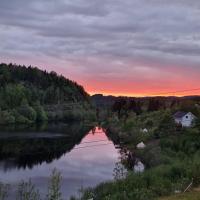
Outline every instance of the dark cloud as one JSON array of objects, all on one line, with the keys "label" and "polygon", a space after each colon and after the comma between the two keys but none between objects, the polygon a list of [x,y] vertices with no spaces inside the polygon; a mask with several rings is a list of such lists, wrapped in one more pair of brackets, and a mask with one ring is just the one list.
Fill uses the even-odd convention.
[{"label": "dark cloud", "polygon": [[[42,64],[47,65],[51,59],[52,65],[63,65],[62,70],[67,69],[72,71],[71,75],[75,77],[81,73],[83,77],[92,77],[97,71],[99,77],[105,76],[109,78],[114,78],[120,76],[123,72],[122,68],[127,70],[123,77],[129,77],[130,73],[134,78],[134,73],[137,74],[151,70],[155,74],[151,77],[156,77],[158,72],[164,76],[166,66],[176,66],[193,70],[194,71],[200,73],[200,33],[200,3],[196,0],[176,0],[172,1],[162,0],[75,0],[51,0],[47,1],[37,0],[32,1],[22,0],[0,0],[0,38],[1,42],[0,51],[1,58],[12,61],[23,60],[29,60],[35,64],[35,58],[39,59]],[[73,69],[69,67],[73,65]],[[144,77],[149,78],[145,74]]]}]

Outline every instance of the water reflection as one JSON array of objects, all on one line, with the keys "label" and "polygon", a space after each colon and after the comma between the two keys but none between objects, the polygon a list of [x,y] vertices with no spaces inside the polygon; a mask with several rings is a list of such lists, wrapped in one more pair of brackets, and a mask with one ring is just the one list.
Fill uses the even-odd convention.
[{"label": "water reflection", "polygon": [[[9,171],[15,168],[19,169],[21,168],[25,169],[28,168],[32,169],[36,165],[44,163],[42,162],[50,163],[54,160],[59,158],[65,153],[70,151],[76,144],[80,143],[81,140],[86,134],[90,128],[81,126],[70,126],[66,124],[52,124],[48,126],[36,127],[30,127],[26,131],[19,129],[16,131],[9,131],[7,127],[6,130],[1,130],[0,135],[0,168],[5,171]],[[57,128],[55,131],[55,126]]]},{"label": "water reflection", "polygon": [[124,144],[120,142],[120,139],[117,134],[114,134],[108,130],[107,133],[108,137],[111,138],[115,145],[115,147],[119,149],[120,161],[126,169],[127,169],[136,173],[140,173],[144,172],[145,168],[145,163],[144,165],[143,160],[141,156],[142,155],[138,155],[136,150],[133,149],[131,150],[124,145]]},{"label": "water reflection", "polygon": [[113,170],[118,159],[119,155],[118,151],[112,143],[107,137],[104,131],[100,128],[96,128],[84,127],[77,124],[73,125],[61,124],[54,125],[44,127],[41,129],[35,127],[25,131],[22,129],[18,129],[18,131],[1,130],[0,137],[0,182],[9,183],[14,186],[21,180],[28,180],[30,177],[44,195],[47,189],[47,184],[48,178],[54,168],[61,172],[63,177],[62,186],[62,191],[66,200],[71,195],[76,194],[78,190],[82,187],[94,186],[100,182],[112,179]]}]

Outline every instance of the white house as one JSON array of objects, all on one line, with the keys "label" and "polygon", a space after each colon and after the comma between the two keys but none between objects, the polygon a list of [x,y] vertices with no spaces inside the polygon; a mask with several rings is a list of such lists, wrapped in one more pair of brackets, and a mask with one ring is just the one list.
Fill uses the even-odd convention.
[{"label": "white house", "polygon": [[174,119],[177,124],[181,124],[183,128],[184,127],[191,127],[192,125],[192,124],[196,118],[196,116],[190,112],[185,112],[179,111],[177,112],[173,115]]}]

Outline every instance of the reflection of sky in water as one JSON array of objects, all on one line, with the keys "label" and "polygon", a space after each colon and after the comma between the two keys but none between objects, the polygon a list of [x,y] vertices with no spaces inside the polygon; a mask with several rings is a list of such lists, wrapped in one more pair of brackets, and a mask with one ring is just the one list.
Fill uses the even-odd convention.
[{"label": "reflection of sky in water", "polygon": [[[62,192],[65,196],[69,196],[76,193],[77,190],[83,187],[93,186],[103,181],[112,179],[113,170],[118,159],[118,153],[113,144],[109,141],[104,133],[100,130],[96,130],[97,133],[94,134],[91,132],[82,140],[81,144],[77,145],[70,153],[67,153],[60,158],[61,159],[55,160],[49,164],[45,163],[45,162],[40,165],[35,166],[31,169],[11,169],[10,171],[4,172],[0,167],[0,181],[14,184],[19,181],[23,179],[24,180],[31,178],[36,185],[45,193],[47,189],[47,180],[51,173],[52,169],[57,168],[62,174],[63,179],[62,182]],[[89,142],[102,140],[104,141],[92,143]],[[88,148],[79,148],[85,146]],[[110,144],[108,145],[101,145],[102,144]],[[91,145],[92,147],[87,147]],[[93,145],[98,145],[94,147]]]}]

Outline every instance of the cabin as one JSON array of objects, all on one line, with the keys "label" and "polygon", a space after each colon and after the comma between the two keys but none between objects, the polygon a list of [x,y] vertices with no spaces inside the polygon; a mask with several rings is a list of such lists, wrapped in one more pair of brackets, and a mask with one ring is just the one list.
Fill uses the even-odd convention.
[{"label": "cabin", "polygon": [[177,124],[181,125],[183,127],[191,127],[193,123],[196,118],[196,116],[190,112],[185,112],[180,111],[176,112],[173,116],[173,117],[176,123]]}]

